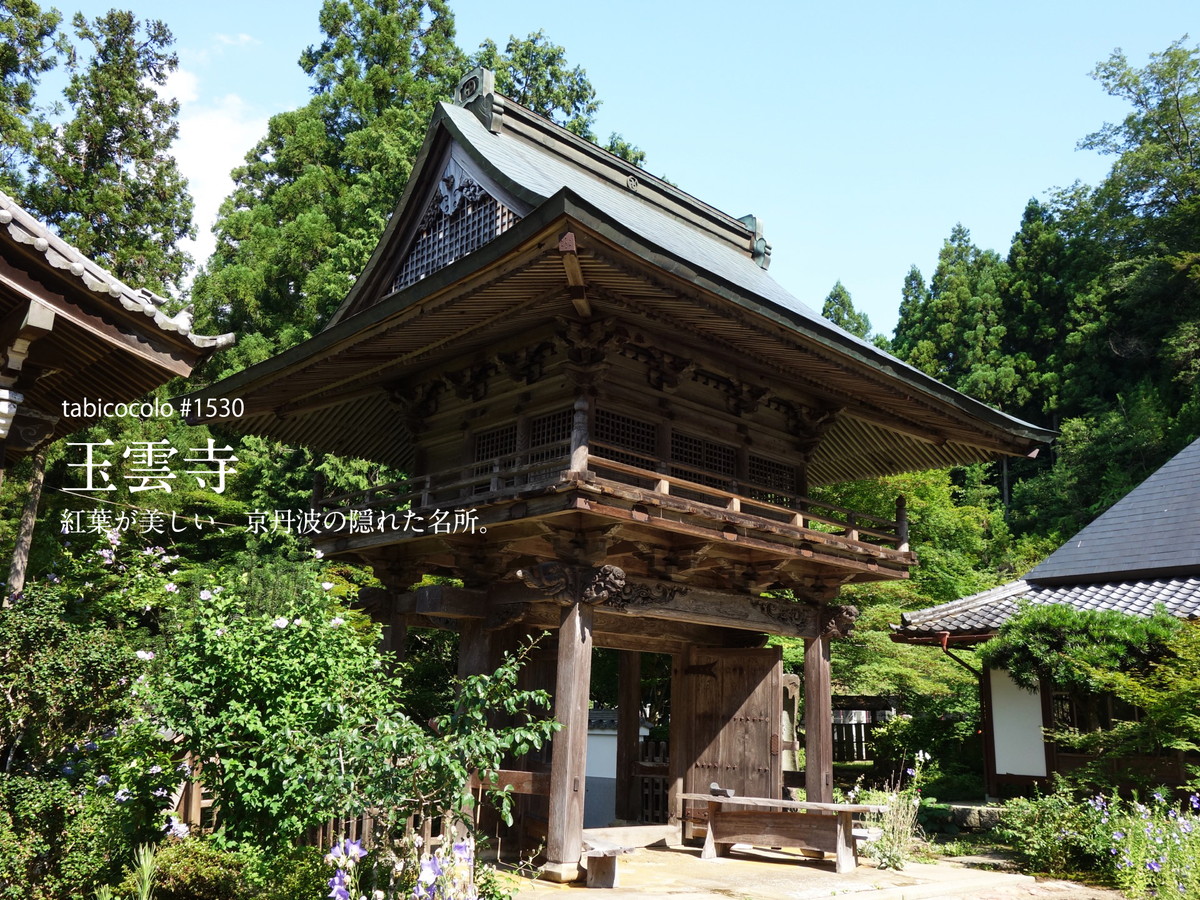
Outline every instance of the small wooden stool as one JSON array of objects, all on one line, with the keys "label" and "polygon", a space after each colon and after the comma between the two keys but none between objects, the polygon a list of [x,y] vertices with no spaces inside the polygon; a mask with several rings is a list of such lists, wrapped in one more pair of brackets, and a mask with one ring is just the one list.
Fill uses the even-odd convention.
[{"label": "small wooden stool", "polygon": [[618,876],[617,857],[631,852],[635,848],[625,847],[589,839],[585,844],[582,856],[587,859],[587,874],[586,883],[588,888],[614,888],[618,886]]}]

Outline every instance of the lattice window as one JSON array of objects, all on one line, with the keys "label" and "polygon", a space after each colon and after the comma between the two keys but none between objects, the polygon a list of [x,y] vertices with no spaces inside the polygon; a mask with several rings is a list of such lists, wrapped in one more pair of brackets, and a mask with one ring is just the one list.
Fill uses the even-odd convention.
[{"label": "lattice window", "polygon": [[759,488],[768,488],[773,490],[752,490],[750,495],[753,499],[778,505],[790,507],[794,505],[794,496],[797,492],[798,486],[795,466],[760,456],[751,455],[748,460],[748,482]]},{"label": "lattice window", "polygon": [[[475,461],[480,464],[474,467],[472,475],[489,479],[474,485],[469,492],[475,494],[487,493],[493,486],[491,478],[494,474],[494,459],[508,457],[501,464],[501,469],[510,464],[517,449],[517,428],[515,422],[489,431],[477,434],[475,438]],[[503,478],[497,486],[504,487],[512,486],[515,481],[511,478]]]},{"label": "lattice window", "polygon": [[657,458],[657,426],[653,423],[646,422],[606,410],[600,409],[596,411],[594,429],[596,441],[614,446],[620,450],[607,447],[596,447],[594,453],[599,456],[643,468],[655,469]]},{"label": "lattice window", "polygon": [[477,249],[507,230],[520,219],[516,214],[493,197],[456,162],[451,160],[438,184],[438,188],[419,225],[406,257],[392,285],[393,291],[406,287]]},{"label": "lattice window", "polygon": [[475,462],[481,462],[490,461],[498,457],[514,454],[516,450],[517,429],[515,422],[489,431],[477,434],[475,438]]},{"label": "lattice window", "polygon": [[566,451],[557,445],[564,441],[569,441],[573,425],[573,409],[566,409],[531,419],[529,427],[529,463],[538,463],[566,455]]},{"label": "lattice window", "polygon": [[730,480],[734,478],[736,470],[736,448],[675,431],[672,435],[671,448],[672,476],[715,487],[728,489]]},{"label": "lattice window", "polygon": [[735,476],[736,462],[736,452],[735,448],[683,433],[676,432],[672,434],[671,457],[672,462],[731,478]]}]

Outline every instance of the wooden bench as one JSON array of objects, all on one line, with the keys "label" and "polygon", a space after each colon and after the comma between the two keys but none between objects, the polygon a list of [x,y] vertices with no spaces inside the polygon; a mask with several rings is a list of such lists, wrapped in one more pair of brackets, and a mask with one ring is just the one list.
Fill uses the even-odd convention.
[{"label": "wooden bench", "polygon": [[708,826],[701,858],[710,858],[727,855],[735,842],[770,847],[798,847],[805,851],[834,854],[837,873],[853,871],[857,866],[857,849],[853,825],[854,814],[882,813],[887,807],[867,804],[824,803],[749,797],[730,797],[685,793],[680,799],[708,803]]}]

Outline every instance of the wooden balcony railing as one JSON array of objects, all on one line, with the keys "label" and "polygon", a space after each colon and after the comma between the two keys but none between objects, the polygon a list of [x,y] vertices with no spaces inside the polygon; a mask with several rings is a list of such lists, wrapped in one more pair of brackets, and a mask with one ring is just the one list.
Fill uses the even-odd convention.
[{"label": "wooden balcony railing", "polygon": [[407,509],[426,510],[486,505],[557,484],[582,481],[601,486],[639,489],[645,502],[668,505],[668,497],[686,501],[695,512],[712,516],[732,513],[797,528],[908,551],[908,527],[903,496],[897,499],[895,521],[889,520],[826,503],[775,486],[728,479],[681,462],[659,460],[621,446],[594,440],[589,433],[589,401],[581,397],[575,402],[571,438],[517,452],[322,500],[321,508],[346,514],[368,509],[396,513]]},{"label": "wooden balcony railing", "polygon": [[903,497],[897,501],[897,518],[893,521],[816,500],[769,485],[720,479],[699,469],[671,463],[672,474],[657,470],[668,466],[647,459],[642,466],[624,460],[637,457],[625,449],[593,443],[586,457],[576,452],[573,459],[585,461],[582,472],[568,468],[573,457],[564,443],[499,457],[489,461],[461,466],[323,499],[321,509],[343,512],[348,518],[356,509],[387,512],[477,507],[569,481],[583,480],[601,487],[639,491],[642,502],[677,505],[682,501],[700,513],[721,517],[730,513],[904,551],[909,550]]}]

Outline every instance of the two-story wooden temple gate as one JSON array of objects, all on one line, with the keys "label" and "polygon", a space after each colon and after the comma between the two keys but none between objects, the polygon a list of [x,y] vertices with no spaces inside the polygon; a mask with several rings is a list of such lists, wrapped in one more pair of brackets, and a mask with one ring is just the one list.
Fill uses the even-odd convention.
[{"label": "two-story wooden temple gate", "polygon": [[[458,629],[461,672],[485,671],[529,633],[555,633],[526,678],[552,690],[561,731],[554,737],[545,810],[547,874],[564,880],[578,876],[591,648],[671,654],[675,662],[671,762],[672,797],[711,783],[778,796],[778,737],[759,700],[775,691],[763,647],[769,633],[804,639],[809,799],[828,799],[831,791],[829,641],[851,626],[855,612],[833,602],[844,584],[906,577],[912,563],[902,508],[865,513],[817,504],[808,495],[811,486],[1028,453],[1051,436],[951,390],[817,316],[765,275],[771,252],[754,217],[732,218],[496,94],[489,73],[479,69],[461,82],[456,103],[439,106],[403,197],[365,271],[328,327],[316,337],[203,392],[244,399],[246,415],[229,426],[330,452],[377,460],[409,473],[403,481],[327,501],[323,549],[369,564],[388,588],[373,607],[384,621]],[[463,586],[410,590],[426,573],[455,577]]]}]

